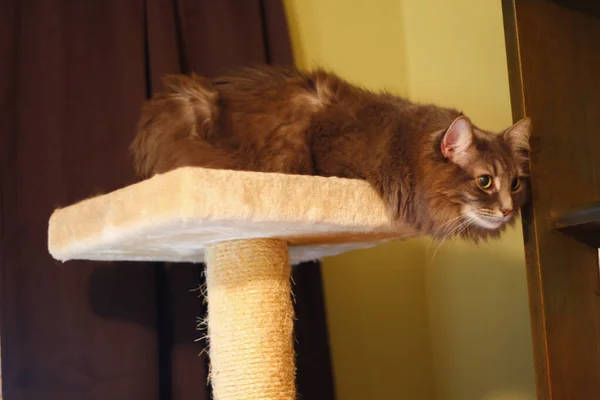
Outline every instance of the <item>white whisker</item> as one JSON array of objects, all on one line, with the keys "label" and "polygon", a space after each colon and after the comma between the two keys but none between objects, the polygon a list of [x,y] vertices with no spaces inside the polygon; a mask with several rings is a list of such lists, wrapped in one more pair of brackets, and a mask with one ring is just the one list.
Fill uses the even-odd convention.
[{"label": "white whisker", "polygon": [[[472,224],[472,222],[469,218],[465,221],[459,221],[464,218],[459,218],[455,226],[453,226],[451,230],[447,233],[444,236],[436,248],[430,260],[430,265],[432,265],[436,256],[438,251],[447,238],[451,237],[454,233],[459,234],[463,232],[466,228]],[[464,215],[465,219],[468,215]]]},{"label": "white whisker", "polygon": [[[462,214],[449,220],[440,225],[436,230],[430,237],[430,239],[427,247],[425,251],[426,253],[430,250],[431,245],[436,238],[436,236],[441,230],[446,228],[450,226],[451,227],[455,222],[459,222],[462,219],[466,218],[466,214]],[[442,241],[445,236],[445,234],[442,238]]]}]

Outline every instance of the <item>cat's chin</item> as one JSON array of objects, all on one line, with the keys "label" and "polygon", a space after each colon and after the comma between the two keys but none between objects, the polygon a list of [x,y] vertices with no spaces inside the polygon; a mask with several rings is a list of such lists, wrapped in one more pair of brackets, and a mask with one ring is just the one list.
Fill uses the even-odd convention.
[{"label": "cat's chin", "polygon": [[511,220],[513,216],[503,217],[487,217],[479,215],[476,211],[470,210],[465,213],[465,217],[474,225],[482,229],[494,231],[499,229]]},{"label": "cat's chin", "polygon": [[474,222],[469,227],[462,232],[460,236],[467,240],[477,243],[491,239],[498,239],[507,227],[514,226],[517,219],[513,216],[508,218],[503,218],[495,224],[483,224]]}]

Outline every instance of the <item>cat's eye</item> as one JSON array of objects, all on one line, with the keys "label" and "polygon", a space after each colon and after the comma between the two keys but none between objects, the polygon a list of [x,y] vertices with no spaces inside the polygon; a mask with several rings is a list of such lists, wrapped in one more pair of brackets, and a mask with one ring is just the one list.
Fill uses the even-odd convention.
[{"label": "cat's eye", "polygon": [[482,189],[489,189],[492,185],[492,177],[489,175],[482,175],[477,178],[477,181],[479,185]]},{"label": "cat's eye", "polygon": [[517,176],[512,182],[511,187],[513,191],[517,191],[520,187],[520,180]]}]

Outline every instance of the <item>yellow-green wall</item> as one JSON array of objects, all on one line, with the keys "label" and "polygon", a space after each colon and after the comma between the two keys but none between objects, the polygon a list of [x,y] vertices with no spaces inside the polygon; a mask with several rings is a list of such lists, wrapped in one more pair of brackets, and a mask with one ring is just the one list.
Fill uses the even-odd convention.
[{"label": "yellow-green wall", "polygon": [[[478,247],[460,242],[445,243],[432,258],[436,244],[420,239],[390,244],[374,249],[359,251],[324,260],[323,275],[337,394],[340,400],[434,399],[439,400],[522,400],[535,398],[522,237],[520,227],[511,231],[500,241]],[[511,123],[501,6],[499,1],[465,0],[286,0],[286,6],[297,64],[305,68],[320,65],[330,68],[349,80],[373,89],[385,88],[415,100],[428,101],[461,108],[479,125],[488,129],[501,129]]]}]

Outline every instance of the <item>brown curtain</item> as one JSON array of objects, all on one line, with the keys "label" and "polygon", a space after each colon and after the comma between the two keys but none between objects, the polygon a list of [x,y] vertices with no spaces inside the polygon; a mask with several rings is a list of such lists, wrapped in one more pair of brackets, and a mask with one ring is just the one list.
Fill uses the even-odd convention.
[{"label": "brown curtain", "polygon": [[[198,356],[204,343],[193,341],[202,334],[195,330],[195,319],[204,313],[202,302],[194,290],[202,280],[202,266],[190,264],[69,262],[63,265],[51,259],[46,248],[47,221],[52,209],[135,182],[128,152],[142,100],[160,87],[160,78],[167,73],[190,72],[213,76],[238,65],[252,63],[293,64],[282,1],[275,0],[104,0],[100,1],[34,0],[4,0],[0,2],[0,295],[3,390],[6,400],[31,399],[67,400],[102,399],[208,399],[206,355]],[[298,322],[299,393],[306,399],[334,399],[318,262],[295,269]]]}]

